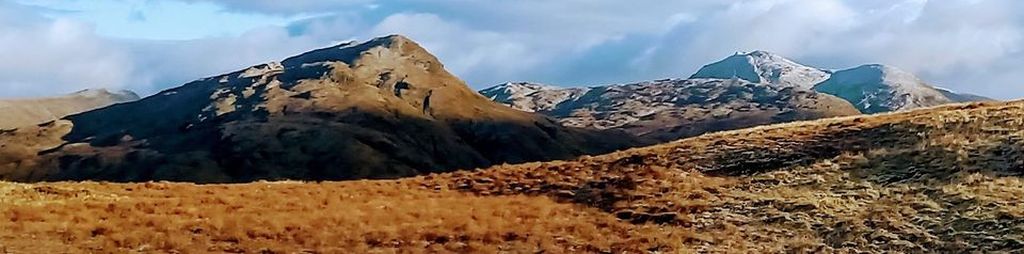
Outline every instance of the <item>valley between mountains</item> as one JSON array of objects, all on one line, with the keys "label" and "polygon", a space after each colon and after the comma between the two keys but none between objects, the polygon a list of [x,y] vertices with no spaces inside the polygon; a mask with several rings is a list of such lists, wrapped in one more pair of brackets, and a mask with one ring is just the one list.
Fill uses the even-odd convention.
[{"label": "valley between mountains", "polygon": [[[395,35],[319,49],[282,60],[198,80],[138,100],[123,92],[89,91],[60,98],[0,102],[19,106],[20,117],[0,123],[0,212],[0,253],[733,253],[969,253],[1014,252],[1024,247],[1024,133],[1024,101],[1002,102],[940,89],[894,67],[874,64],[843,70],[821,70],[763,51],[740,53],[704,67],[688,78],[571,88],[524,82],[510,82],[477,92],[446,70],[438,59],[409,38]],[[63,110],[40,114],[52,104]]]}]

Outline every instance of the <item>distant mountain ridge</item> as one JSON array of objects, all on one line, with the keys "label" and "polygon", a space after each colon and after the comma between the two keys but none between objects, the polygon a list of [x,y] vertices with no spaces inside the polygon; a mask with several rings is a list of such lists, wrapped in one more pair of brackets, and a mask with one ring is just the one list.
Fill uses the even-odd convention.
[{"label": "distant mountain ridge", "polygon": [[508,82],[479,91],[480,93],[494,101],[511,106],[516,109],[531,112],[536,112],[553,111],[557,109],[558,105],[566,101],[577,99],[591,90],[591,88],[587,87],[562,88],[543,84],[527,82]]},{"label": "distant mountain ridge", "polygon": [[876,113],[906,110],[934,106],[951,103],[988,99],[969,95],[963,95],[933,87],[910,73],[891,66],[876,64],[870,64],[835,72],[829,79],[815,86],[815,90],[839,96],[848,100],[865,113]]},{"label": "distant mountain ridge", "polygon": [[[835,111],[825,113],[820,109],[809,109],[816,112],[805,116],[827,117],[845,115],[849,113],[835,102],[826,102],[833,96],[849,102],[861,113],[875,113],[906,110],[952,103],[993,100],[981,96],[959,93],[935,87],[926,83],[914,75],[891,66],[879,65],[866,65],[844,70],[834,71],[803,65],[787,58],[767,51],[754,51],[745,53],[741,52],[702,67],[686,81],[680,80],[663,80],[640,82],[634,84],[563,88],[555,86],[526,82],[511,82],[484,89],[479,92],[493,100],[520,110],[531,112],[540,112],[559,119],[570,126],[587,127],[603,129],[635,126],[627,124],[639,121],[636,116],[624,117],[619,110],[630,101],[646,103],[661,100],[651,98],[663,94],[648,94],[636,91],[657,90],[665,94],[673,94],[679,90],[667,91],[660,87],[670,83],[686,84],[695,88],[714,84],[734,87],[721,89],[724,94],[715,94],[715,96],[742,98],[756,104],[758,99],[734,86],[737,82],[720,82],[724,80],[739,80],[755,84],[763,84],[778,92],[803,90],[827,94],[832,96],[814,96],[824,105],[831,105]],[[806,117],[765,119],[731,126],[723,126],[700,121],[708,118],[690,117],[687,121],[705,124],[704,131],[695,130],[685,135],[674,134],[667,137],[684,137],[709,131],[746,127],[755,123],[766,124],[797,120],[810,120]],[[647,115],[651,110],[642,109],[643,105],[634,105],[629,111],[636,115]],[[629,87],[629,95],[602,95],[608,91],[613,91]],[[678,102],[674,107],[700,106],[698,102]],[[586,115],[594,120],[590,121],[579,120]],[[611,96],[616,100],[597,100]],[[613,103],[606,106],[600,103]],[[789,88],[797,90],[782,90]]]},{"label": "distant mountain ridge", "polygon": [[557,119],[564,125],[583,128],[622,130],[647,139],[663,142],[710,132],[737,129],[767,124],[852,115],[860,113],[851,105],[840,98],[798,87],[785,87],[751,82],[739,79],[668,79],[618,85],[610,85],[581,88],[563,88],[532,83],[506,83],[480,91],[483,95],[494,100],[520,110],[542,113]]},{"label": "distant mountain ridge", "polygon": [[71,114],[74,114],[119,103],[138,100],[140,97],[132,91],[124,90],[87,89],[61,96],[41,98],[33,98],[0,100],[0,129],[8,129],[37,124],[55,120]]},{"label": "distant mountain ridge", "polygon": [[975,95],[963,94],[934,87],[910,73],[891,66],[876,64],[870,64],[842,70],[832,71],[803,65],[784,57],[765,51],[755,51],[750,53],[742,53],[731,56],[717,62],[706,65],[697,71],[692,78],[737,78],[757,83],[764,83],[785,86],[794,86],[808,88],[840,97],[852,103],[863,113],[875,113],[906,110],[958,102],[987,101],[991,99]]},{"label": "distant mountain ridge", "polygon": [[782,56],[766,51],[753,51],[746,53],[738,53],[702,67],[688,79],[672,79],[648,81],[629,84],[563,88],[556,86],[526,82],[509,82],[481,90],[481,94],[495,101],[523,111],[542,113],[555,118],[569,126],[600,129],[618,129],[662,142],[717,131],[743,128],[752,126],[866,113],[875,113],[906,110],[952,103],[992,100],[981,96],[957,93],[929,85],[910,73],[886,65],[866,65],[846,70],[834,71],[803,65]]}]

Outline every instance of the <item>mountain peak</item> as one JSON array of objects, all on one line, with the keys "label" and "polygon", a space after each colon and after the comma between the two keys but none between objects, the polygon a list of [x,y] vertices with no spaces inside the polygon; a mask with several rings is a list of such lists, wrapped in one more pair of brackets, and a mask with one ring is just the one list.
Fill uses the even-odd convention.
[{"label": "mountain peak", "polygon": [[488,98],[496,102],[504,104],[516,109],[524,111],[533,112],[553,110],[558,104],[564,101],[577,98],[585,94],[590,89],[586,88],[563,88],[555,86],[538,83],[526,82],[508,82],[481,90],[479,93]]},{"label": "mountain peak", "polygon": [[[926,83],[911,73],[892,66],[880,64],[868,64],[848,69],[837,71],[827,80],[816,86],[815,90],[835,95],[848,100],[865,113],[876,113],[911,109],[939,105],[959,101],[950,98],[947,94]],[[956,94],[949,91],[950,96]]]},{"label": "mountain peak", "polygon": [[847,84],[857,84],[878,83],[893,87],[903,87],[906,89],[913,89],[913,87],[930,87],[918,77],[911,73],[890,65],[878,64],[868,64],[837,72],[834,75],[837,80]]},{"label": "mountain peak", "polygon": [[528,82],[508,82],[497,85],[481,90],[482,92],[489,91],[494,92],[503,91],[509,93],[515,93],[534,92],[544,90],[549,90],[560,89],[559,87],[540,83]]},{"label": "mountain peak", "polygon": [[783,60],[786,61],[791,61],[780,55],[768,51],[760,50],[753,50],[755,51],[745,52],[738,52],[737,56],[738,55],[751,57],[762,58],[775,58],[781,61]]},{"label": "mountain peak", "polygon": [[404,43],[411,42],[413,41],[409,38],[403,35],[397,34],[393,34],[385,36],[379,37],[376,39],[381,40],[388,41],[392,43]]},{"label": "mountain peak", "polygon": [[789,87],[811,88],[816,84],[828,78],[830,72],[803,65],[777,54],[761,50],[757,50],[749,52],[739,52],[722,60],[704,66],[689,78],[705,78],[724,79],[737,78],[756,83],[764,83]]},{"label": "mountain peak", "polygon": [[378,37],[362,43],[350,42],[346,42],[336,45],[311,51],[285,59],[280,63],[285,67],[297,66],[304,64],[309,64],[327,62],[343,62],[347,64],[352,64],[365,53],[372,51],[379,48],[387,49],[392,53],[387,56],[377,52],[378,57],[405,56],[412,56],[420,60],[440,64],[437,59],[418,44],[412,40],[402,35],[387,35],[389,36]]},{"label": "mountain peak", "polygon": [[[211,78],[200,79],[141,100],[65,117],[61,128],[32,125],[39,131],[48,131],[48,135],[12,136],[0,135],[0,144],[12,140],[29,140],[28,144],[76,143],[75,149],[58,148],[44,153],[35,150],[16,160],[49,161],[33,171],[58,173],[54,175],[29,173],[15,176],[7,174],[22,163],[0,163],[0,179],[41,177],[59,179],[79,179],[83,177],[124,181],[161,179],[207,182],[231,182],[264,179],[294,179],[333,180],[398,177],[488,166],[493,164],[566,159],[582,155],[606,152],[639,144],[633,136],[607,135],[612,132],[567,128],[544,116],[518,111],[491,101],[472,90],[461,80],[445,70],[436,58],[413,41],[403,36],[391,35],[359,43],[346,43],[307,52],[281,61],[259,65]],[[88,163],[59,163],[60,157],[96,161],[102,155],[130,159]],[[23,149],[9,145],[0,149]]]},{"label": "mountain peak", "polygon": [[136,100],[141,97],[132,91],[128,90],[111,90],[104,88],[90,88],[88,89],[84,89],[70,94],[71,96],[94,97],[110,97],[121,98],[120,101],[127,101]]}]

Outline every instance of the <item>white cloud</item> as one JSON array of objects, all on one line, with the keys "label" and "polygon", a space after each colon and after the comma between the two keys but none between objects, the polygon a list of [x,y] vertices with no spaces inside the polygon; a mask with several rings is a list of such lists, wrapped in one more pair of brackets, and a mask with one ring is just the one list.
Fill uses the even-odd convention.
[{"label": "white cloud", "polygon": [[[41,23],[29,23],[16,17],[25,15],[10,12],[6,13],[0,12],[6,19],[0,19],[0,47],[3,57],[0,61],[0,84],[3,88],[0,95],[11,96],[31,96],[50,95],[56,92],[69,92],[88,87],[102,87],[119,88],[125,86],[133,69],[130,59],[125,54],[92,33],[93,28],[88,25],[69,20],[59,19]],[[24,17],[28,21],[32,17]]]},{"label": "white cloud", "polygon": [[224,5],[228,11],[248,11],[272,14],[287,15],[305,13],[327,13],[357,6],[362,6],[368,8],[373,8],[375,0],[180,0],[186,2],[209,2]]},{"label": "white cloud", "polygon": [[1024,84],[1012,84],[1012,79],[1005,76],[1024,71],[1021,49],[1024,29],[1024,15],[1017,10],[1024,9],[1024,2],[1007,0],[889,1],[850,1],[828,0],[803,1],[791,0],[756,0],[736,2],[726,9],[707,12],[692,22],[681,22],[633,63],[635,69],[656,74],[675,73],[684,75],[709,62],[718,59],[731,52],[759,49],[772,51],[811,64],[829,68],[846,68],[865,63],[883,63],[893,65],[919,74],[929,81],[952,89],[1002,98],[1024,97]]},{"label": "white cloud", "polygon": [[854,19],[854,11],[836,0],[795,1],[757,0],[737,2],[721,10],[702,13],[691,22],[682,22],[661,37],[660,41],[653,45],[649,51],[635,62],[638,71],[665,74],[688,75],[702,65],[722,58],[733,52],[759,49],[766,50],[793,57],[798,57],[809,52],[831,47],[833,43],[831,40],[841,36],[851,26]]},{"label": "white cloud", "polygon": [[400,13],[388,17],[372,28],[366,35],[402,34],[412,38],[439,57],[451,72],[463,74],[463,78],[471,81],[488,80],[502,80],[515,79],[516,75],[537,67],[541,63],[555,56],[558,49],[542,47],[543,43],[537,42],[533,35],[518,33],[502,33],[491,31],[470,29],[460,24],[449,22],[433,14],[411,13]]},{"label": "white cloud", "polygon": [[479,87],[510,80],[526,80],[578,85],[688,76],[700,66],[738,51],[759,49],[773,51],[807,64],[828,68],[844,68],[866,63],[888,63],[919,74],[929,81],[948,88],[1002,98],[1024,97],[1024,86],[1015,75],[1024,71],[1024,12],[1024,2],[1012,0],[829,0],[635,1],[601,0],[452,0],[441,2],[421,0],[281,1],[183,0],[180,1],[218,3],[231,12],[255,12],[289,17],[321,13],[286,27],[261,27],[238,35],[182,41],[118,40],[97,36],[89,24],[61,18],[59,14],[48,13],[44,19],[39,11],[8,4],[0,4],[0,49],[8,60],[0,64],[0,96],[49,94],[94,86],[126,87],[149,93],[199,78],[274,60],[334,42],[400,33],[415,39],[438,56],[452,72]]}]

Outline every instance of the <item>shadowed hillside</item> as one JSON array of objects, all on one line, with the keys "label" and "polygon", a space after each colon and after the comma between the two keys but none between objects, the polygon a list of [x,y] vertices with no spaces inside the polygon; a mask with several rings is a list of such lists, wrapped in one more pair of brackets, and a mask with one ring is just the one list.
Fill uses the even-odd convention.
[{"label": "shadowed hillside", "polygon": [[1024,195],[1024,102],[955,105],[898,113],[801,122],[710,134],[660,145],[573,160],[496,166],[489,169],[438,174],[393,181],[364,181],[333,183],[256,183],[236,185],[59,183],[43,184],[0,184],[0,214],[9,219],[0,221],[0,241],[11,250],[99,251],[314,251],[533,252],[642,253],[710,252],[909,253],[959,253],[1012,251],[1024,248],[1024,211],[1018,199]]},{"label": "shadowed hillside", "polygon": [[137,101],[70,116],[58,121],[2,132],[0,140],[0,179],[20,181],[63,180],[239,182],[267,179],[335,180],[402,177],[426,173],[483,167],[499,163],[568,159],[579,155],[607,152],[637,144],[632,137],[615,132],[603,132],[567,128],[543,116],[517,111],[492,102],[467,87],[463,82],[446,71],[438,60],[417,44],[401,36],[388,36],[357,44],[347,44],[316,50],[275,63],[263,64],[232,73],[198,80]]}]

